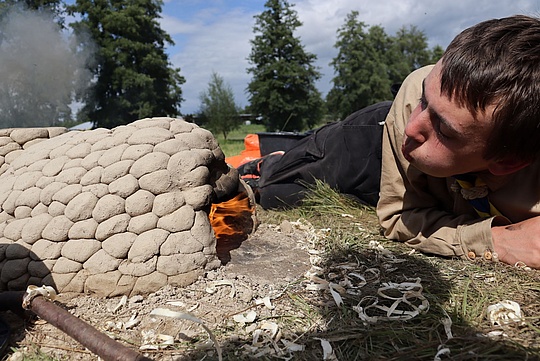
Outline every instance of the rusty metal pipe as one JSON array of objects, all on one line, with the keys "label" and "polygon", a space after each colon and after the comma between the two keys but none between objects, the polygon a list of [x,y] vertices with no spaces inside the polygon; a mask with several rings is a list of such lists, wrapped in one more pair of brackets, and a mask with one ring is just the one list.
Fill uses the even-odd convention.
[{"label": "rusty metal pipe", "polygon": [[133,350],[122,345],[85,322],[74,316],[60,307],[49,301],[45,297],[39,296],[34,298],[30,301],[28,309],[40,317],[67,334],[91,351],[106,361],[152,361],[151,359],[144,356]]}]

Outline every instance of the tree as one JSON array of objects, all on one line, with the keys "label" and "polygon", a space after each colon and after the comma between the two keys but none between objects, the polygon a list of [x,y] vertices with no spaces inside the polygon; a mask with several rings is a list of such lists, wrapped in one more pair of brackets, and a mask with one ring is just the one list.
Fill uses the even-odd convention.
[{"label": "tree", "polygon": [[256,21],[254,28],[255,38],[251,41],[252,49],[248,59],[253,66],[247,69],[254,76],[247,88],[252,111],[263,118],[263,122],[268,130],[301,130],[316,125],[322,117],[322,108],[323,104],[320,93],[315,86],[315,81],[321,77],[313,63],[317,57],[305,51],[299,39],[293,36],[295,29],[302,25],[288,1],[284,0],[268,0],[265,4],[266,11],[255,17]]},{"label": "tree", "polygon": [[327,96],[327,103],[330,114],[338,119],[342,119],[353,112],[376,102],[391,99],[391,83],[388,77],[388,65],[386,59],[386,53],[391,46],[391,40],[380,26],[373,26],[366,31],[366,24],[358,20],[358,11],[352,11],[347,17],[344,25],[338,29],[338,39],[335,46],[338,50],[338,54],[330,63],[334,68],[336,76],[332,79],[333,85]]},{"label": "tree", "polygon": [[224,83],[223,78],[213,71],[207,91],[203,92],[200,97],[202,102],[201,109],[201,115],[207,122],[206,127],[214,133],[221,133],[226,140],[228,135],[232,130],[238,129],[242,122],[239,116],[239,107],[235,104],[234,95],[230,86]]},{"label": "tree", "polygon": [[79,46],[86,47],[96,46],[96,64],[90,65],[95,81],[94,88],[82,98],[84,105],[79,115],[79,119],[93,122],[95,126],[110,128],[119,125],[129,123],[140,118],[155,116],[175,116],[179,114],[180,104],[183,100],[180,86],[186,81],[180,74],[180,69],[172,67],[165,52],[165,43],[174,44],[171,37],[161,29],[157,20],[162,6],[161,0],[77,0],[75,5],[68,7],[70,14],[80,13],[81,20],[71,24],[77,35],[89,32],[92,42],[82,42]]},{"label": "tree", "polygon": [[435,64],[437,61],[441,59],[444,53],[444,49],[439,45],[435,45],[431,50],[430,55],[430,59],[429,63],[431,64]]},{"label": "tree", "polygon": [[338,54],[331,63],[334,68],[336,74],[332,81],[334,85],[327,95],[327,106],[332,116],[342,119],[353,112],[372,104],[382,101],[392,99],[391,88],[393,84],[401,83],[408,74],[418,68],[437,60],[443,54],[440,45],[429,51],[425,34],[415,26],[403,27],[397,32],[396,36],[388,36],[382,27],[378,26],[367,27],[365,23],[358,20],[359,13],[353,10],[346,18],[345,24],[338,31],[338,39],[335,46],[338,50]]},{"label": "tree", "polygon": [[[416,69],[435,62],[439,59],[434,59],[434,54],[428,47],[426,35],[415,26],[401,27],[392,39],[392,48],[388,53],[388,61],[390,72],[390,78],[393,83],[401,83],[407,75]],[[441,46],[437,47],[442,50]]]}]

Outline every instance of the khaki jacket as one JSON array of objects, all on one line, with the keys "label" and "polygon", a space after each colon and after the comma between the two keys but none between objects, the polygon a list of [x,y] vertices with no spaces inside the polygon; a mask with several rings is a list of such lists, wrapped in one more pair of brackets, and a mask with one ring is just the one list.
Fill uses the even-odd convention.
[{"label": "khaki jacket", "polygon": [[480,219],[475,210],[462,196],[453,178],[438,178],[426,175],[410,165],[400,152],[405,127],[410,115],[418,103],[421,96],[421,83],[434,66],[429,66],[417,70],[407,77],[398,93],[386,120],[383,135],[382,156],[381,191],[376,213],[387,238],[401,241],[422,252],[446,256],[457,256],[472,259],[479,257],[491,260],[493,247],[491,232],[491,225],[503,225],[521,221],[540,214],[540,161],[535,163],[509,176],[496,176],[487,173],[478,175],[487,184],[489,191],[489,201],[504,215]]}]

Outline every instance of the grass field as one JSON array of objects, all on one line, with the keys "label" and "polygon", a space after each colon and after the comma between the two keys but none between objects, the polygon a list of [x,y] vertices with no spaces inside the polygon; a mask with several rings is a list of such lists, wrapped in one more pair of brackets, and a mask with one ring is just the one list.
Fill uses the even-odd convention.
[{"label": "grass field", "polygon": [[[386,240],[381,235],[374,209],[364,207],[348,200],[322,183],[313,188],[310,196],[303,206],[289,211],[258,211],[262,221],[278,224],[283,220],[305,219],[316,228],[328,229],[329,233],[321,245],[323,260],[319,277],[339,285],[349,281],[351,273],[376,276],[371,285],[365,287],[359,295],[343,294],[343,305],[336,307],[320,307],[320,301],[298,294],[289,296],[299,302],[299,314],[312,315],[301,338],[306,341],[311,337],[328,339],[333,347],[332,360],[540,360],[540,271],[491,262],[475,262],[429,256],[413,252],[403,244]],[[430,306],[409,319],[387,317],[397,303],[379,304],[379,313],[369,320],[361,319],[358,310],[375,310],[371,302],[383,302],[381,288],[415,281],[422,285],[421,294]],[[519,304],[523,322],[493,322],[488,307],[509,299]],[[237,154],[244,148],[240,145],[245,134],[265,131],[257,126],[245,126],[233,134],[227,142],[219,141],[228,157]],[[323,359],[314,349],[294,354],[294,360],[308,360]],[[399,307],[407,309],[407,302],[418,302],[418,297],[405,297]],[[340,265],[353,263],[357,266],[344,272]],[[325,294],[328,303],[333,298],[327,290]],[[502,311],[499,316],[509,316]],[[372,322],[376,318],[380,321]]]},{"label": "grass field", "polygon": [[[431,256],[415,252],[401,243],[387,240],[381,236],[374,210],[352,202],[320,182],[313,189],[304,206],[287,211],[259,211],[262,221],[278,224],[283,220],[305,219],[317,229],[325,229],[327,236],[319,241],[321,262],[318,277],[334,284],[342,297],[342,305],[336,305],[330,291],[321,291],[320,299],[313,299],[303,294],[289,295],[303,300],[299,312],[312,317],[302,340],[307,341],[311,338],[327,340],[331,343],[333,360],[419,360],[434,361],[457,360],[540,360],[540,271],[493,262],[475,262]],[[506,300],[514,301],[521,309],[521,322],[510,322],[511,311],[489,312],[489,307]],[[294,355],[293,360],[322,360],[321,355],[317,353],[317,344],[314,340],[311,347]],[[358,293],[349,292],[351,283],[364,276],[364,285]],[[426,307],[418,307],[422,301]]]},{"label": "grass field", "polygon": [[[308,299],[303,295],[289,295],[302,300],[299,312],[303,314],[318,315],[302,338],[316,337],[331,340],[334,360],[540,360],[540,271],[491,262],[474,262],[436,257],[415,253],[402,244],[385,240],[381,235],[374,210],[351,202],[323,184],[317,184],[304,206],[288,211],[258,211],[262,221],[278,224],[283,220],[305,219],[317,228],[331,229],[323,244],[321,277],[330,282],[345,281],[336,274],[343,273],[339,266],[352,260],[358,273],[375,272],[377,279],[359,295],[345,295],[342,307],[321,309],[318,301]],[[422,294],[429,304],[429,308],[409,319],[385,318],[385,313],[379,310],[379,322],[367,322],[358,315],[362,305],[381,297],[381,287],[415,280],[422,284]],[[505,300],[512,300],[521,306],[522,322],[504,324],[494,323],[487,308]],[[227,141],[219,140],[226,156],[237,155],[243,148],[244,134],[265,131],[261,126],[242,126]],[[308,350],[302,353],[295,353],[293,360],[321,359],[321,355]],[[325,296],[331,300],[330,291]],[[386,307],[390,314],[392,305]],[[407,301],[419,301],[413,297]]]},{"label": "grass field", "polygon": [[227,140],[224,139],[223,135],[219,134],[214,134],[216,137],[220,146],[226,157],[237,155],[244,149],[244,139],[247,134],[255,134],[259,132],[264,132],[266,128],[262,125],[256,124],[252,124],[248,125],[243,125],[238,129],[230,133]]}]

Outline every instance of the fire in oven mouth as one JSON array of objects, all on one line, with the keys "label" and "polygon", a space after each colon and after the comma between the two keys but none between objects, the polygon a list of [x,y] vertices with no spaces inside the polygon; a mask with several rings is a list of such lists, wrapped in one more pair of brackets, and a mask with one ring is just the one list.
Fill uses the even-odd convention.
[{"label": "fire in oven mouth", "polygon": [[216,238],[216,253],[223,265],[230,261],[230,251],[239,247],[255,230],[258,224],[256,214],[255,199],[250,187],[244,182],[240,180],[238,193],[231,198],[221,202],[212,204],[209,214],[209,218]]}]

